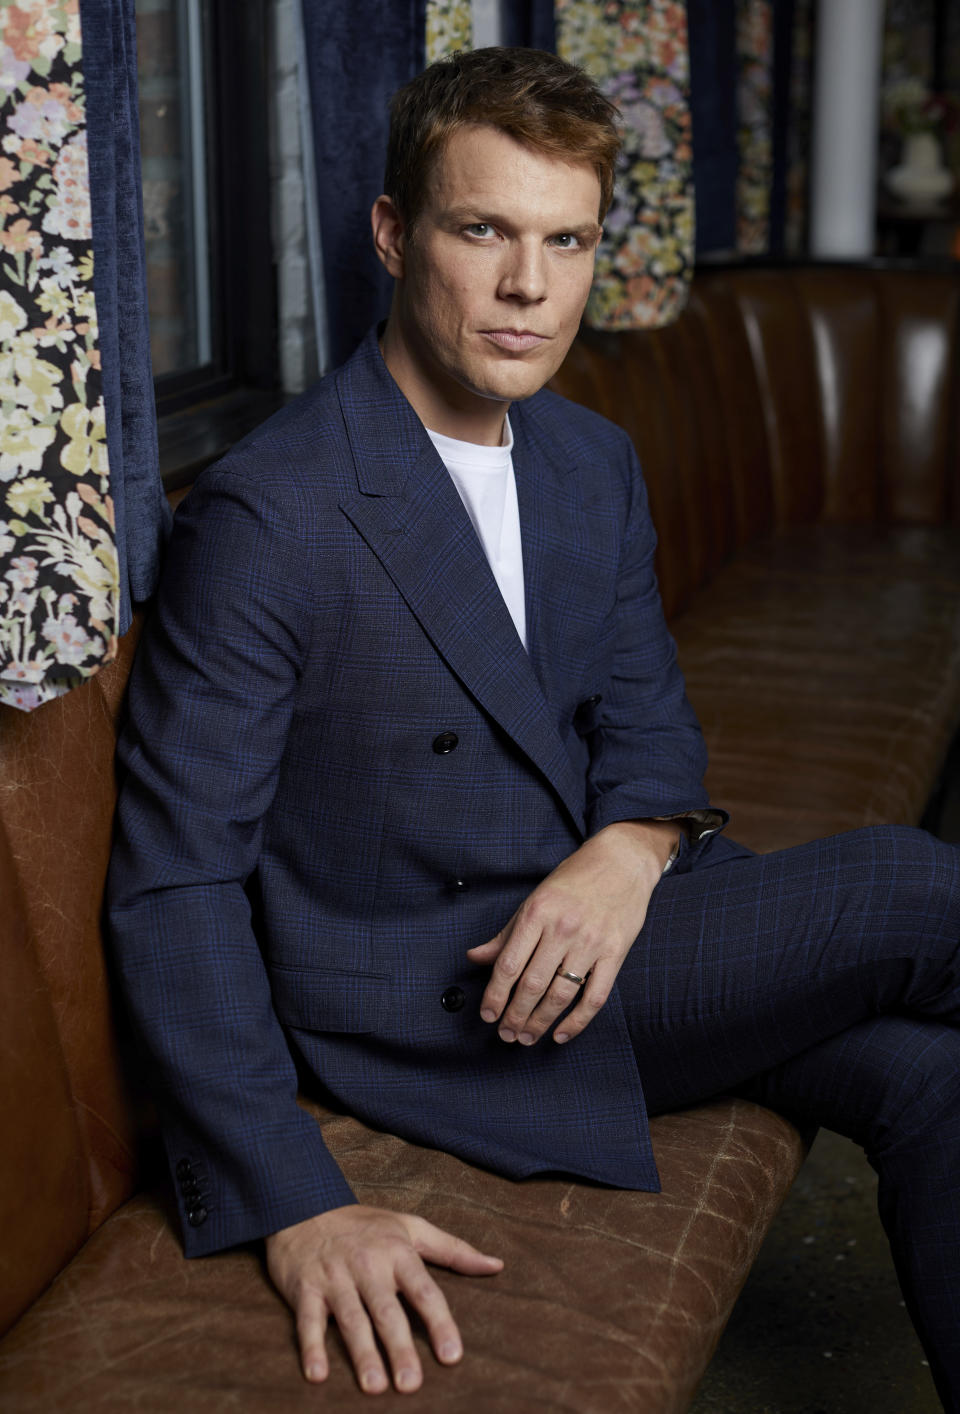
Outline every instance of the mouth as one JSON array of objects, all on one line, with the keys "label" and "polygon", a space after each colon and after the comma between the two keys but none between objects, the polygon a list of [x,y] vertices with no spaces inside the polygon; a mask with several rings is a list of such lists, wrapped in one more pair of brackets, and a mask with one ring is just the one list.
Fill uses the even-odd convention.
[{"label": "mouth", "polygon": [[512,352],[525,352],[538,347],[547,341],[548,336],[537,333],[533,331],[502,328],[481,331],[484,337],[503,349]]}]

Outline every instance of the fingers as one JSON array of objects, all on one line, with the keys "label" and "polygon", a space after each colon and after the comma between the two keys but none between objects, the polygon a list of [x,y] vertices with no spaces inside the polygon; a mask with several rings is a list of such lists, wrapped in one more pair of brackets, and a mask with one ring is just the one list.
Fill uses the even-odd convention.
[{"label": "fingers", "polygon": [[598,962],[587,982],[580,1001],[562,1021],[554,1034],[554,1040],[562,1044],[580,1034],[605,1005],[613,986],[618,970],[617,964],[610,959]]},{"label": "fingers", "polygon": [[378,1338],[386,1352],[395,1387],[400,1392],[416,1391],[423,1382],[422,1366],[414,1344],[409,1320],[397,1293],[402,1294],[423,1321],[436,1357],[442,1364],[453,1364],[461,1359],[464,1345],[443,1293],[425,1267],[419,1252],[467,1274],[491,1274],[501,1269],[502,1260],[482,1254],[471,1245],[416,1217],[407,1218],[412,1246],[385,1267],[379,1262],[364,1263],[355,1283],[347,1281],[330,1296],[330,1308],[338,1324],[362,1389],[370,1393],[382,1392],[390,1383],[376,1343]]},{"label": "fingers", "polygon": [[467,955],[473,962],[483,964],[492,964],[502,950],[506,940],[504,931],[486,943],[467,949]]},{"label": "fingers", "polygon": [[[487,1022],[495,1022],[505,1010],[513,990],[532,956],[538,958],[540,954],[541,927],[533,908],[527,906],[519,911],[493,942],[500,942],[488,983],[481,1000],[480,1016]],[[526,980],[528,992],[536,983],[534,979],[539,975],[536,967]],[[543,985],[537,999],[549,982],[549,972],[541,978]],[[528,1012],[536,1002],[531,1001]]]},{"label": "fingers", "polygon": [[[346,1276],[331,1290],[328,1297],[330,1308],[345,1344],[361,1389],[369,1393],[380,1393],[388,1387],[389,1382],[376,1342],[371,1316],[383,1322],[391,1337],[393,1345],[392,1357],[397,1359],[396,1372],[404,1371],[404,1380],[412,1378],[414,1383],[404,1383],[403,1389],[414,1389],[422,1377],[407,1325],[407,1345],[410,1353],[405,1357],[403,1338],[397,1332],[398,1321],[391,1323],[389,1307],[395,1304],[401,1321],[406,1321],[391,1285],[371,1282],[361,1297],[361,1288]],[[384,1343],[389,1352],[391,1348],[385,1338]]]},{"label": "fingers", "polygon": [[425,1219],[410,1214],[406,1219],[410,1239],[421,1258],[467,1275],[491,1275],[502,1269],[503,1261],[498,1257],[483,1253],[466,1241],[439,1228]]},{"label": "fingers", "polygon": [[[581,992],[583,985],[557,975],[555,970],[554,976],[545,993],[524,1016],[524,996],[522,988],[518,988],[513,1001],[504,1016],[500,1030],[501,1037],[505,1029],[512,1031],[521,1045],[534,1045],[571,1005]],[[580,975],[589,966],[585,963],[575,966],[564,962],[564,969]]]},{"label": "fingers", "polygon": [[319,1382],[328,1378],[329,1366],[325,1345],[325,1336],[328,1319],[328,1307],[318,1292],[304,1291],[296,1315],[297,1334],[301,1353],[301,1362],[305,1377],[312,1382]]},{"label": "fingers", "polygon": [[324,1343],[330,1317],[336,1322],[361,1389],[371,1395],[385,1391],[392,1381],[399,1392],[417,1391],[423,1382],[423,1369],[414,1343],[404,1298],[423,1320],[438,1361],[451,1365],[462,1357],[463,1344],[444,1295],[423,1263],[427,1258],[469,1275],[489,1275],[501,1270],[502,1262],[414,1215],[396,1214],[357,1205],[323,1214],[267,1239],[268,1266],[277,1286],[294,1308],[303,1369],[307,1379],[319,1383],[328,1377],[330,1365]]},{"label": "fingers", "polygon": [[[403,1393],[419,1389],[423,1379],[422,1367],[413,1342],[409,1320],[397,1294],[397,1289],[403,1290],[402,1258],[386,1283],[381,1277],[368,1285],[361,1285],[360,1292],[376,1332],[387,1354],[395,1387]],[[362,1388],[374,1393],[386,1387],[387,1379],[381,1363],[375,1374],[375,1383],[364,1384],[360,1365],[355,1361]],[[431,1280],[416,1255],[410,1252],[408,1260],[421,1269],[420,1285],[425,1287]],[[362,1359],[368,1361],[368,1352],[365,1346]]]},{"label": "fingers", "polygon": [[444,1295],[418,1258],[412,1257],[397,1267],[397,1277],[402,1293],[424,1322],[434,1351],[439,1361],[444,1364],[454,1364],[462,1357],[463,1349],[461,1338]]}]

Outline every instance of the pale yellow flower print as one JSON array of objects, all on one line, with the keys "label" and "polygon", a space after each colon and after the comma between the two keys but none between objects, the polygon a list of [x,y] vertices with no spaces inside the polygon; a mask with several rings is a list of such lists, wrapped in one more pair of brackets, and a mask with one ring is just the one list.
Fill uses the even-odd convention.
[{"label": "pale yellow flower print", "polygon": [[43,477],[32,477],[15,482],[6,493],[7,505],[15,515],[22,516],[33,514],[40,518],[44,517],[44,507],[55,499],[50,482]]},{"label": "pale yellow flower print", "polygon": [[108,469],[105,417],[102,399],[91,410],[79,403],[68,406],[60,420],[60,427],[69,439],[60,456],[61,464],[75,475],[81,476],[91,472],[107,475]]},{"label": "pale yellow flower print", "polygon": [[657,327],[673,320],[685,304],[693,267],[693,184],[686,7],[675,0],[555,0],[559,54],[584,67],[619,111],[623,145],[618,163],[613,204],[606,218],[585,319],[591,325],[610,329]]},{"label": "pale yellow flower print", "polygon": [[64,692],[114,654],[119,598],[119,576],[109,484],[94,290],[79,0],[0,0],[0,274],[0,657],[0,701],[27,710]]},{"label": "pale yellow flower print", "polygon": [[24,409],[17,408],[0,418],[0,480],[9,480],[24,471],[41,471],[44,453],[54,440],[55,428],[36,424]]},{"label": "pale yellow flower print", "polygon": [[426,55],[428,64],[443,59],[456,50],[463,50],[472,48],[472,16],[470,0],[427,0],[426,19]]},{"label": "pale yellow flower print", "polygon": [[55,278],[47,278],[40,281],[40,292],[36,297],[36,303],[40,309],[58,319],[62,319],[73,312],[73,302],[68,291],[62,288]]},{"label": "pale yellow flower print", "polygon": [[[92,620],[106,621],[115,618],[119,588],[119,567],[114,544],[104,535],[104,544],[94,549],[81,535],[77,536],[74,552],[58,566],[64,571],[68,570],[71,581],[83,594],[88,603],[87,610]],[[79,526],[81,532],[86,531],[91,523]]]},{"label": "pale yellow flower print", "polygon": [[21,306],[7,290],[0,290],[0,343],[4,343],[14,338],[19,331],[25,328],[27,323],[27,315]]},{"label": "pale yellow flower print", "polygon": [[[6,357],[0,357],[0,402],[14,404],[28,412],[37,424],[49,421],[64,404],[61,370],[38,356],[34,341],[25,337],[18,341],[14,352]],[[39,466],[28,469],[40,470]]]}]

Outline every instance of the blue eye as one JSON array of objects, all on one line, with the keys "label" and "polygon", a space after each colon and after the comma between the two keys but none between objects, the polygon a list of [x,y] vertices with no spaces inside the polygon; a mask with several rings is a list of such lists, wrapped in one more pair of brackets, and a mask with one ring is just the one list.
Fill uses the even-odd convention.
[{"label": "blue eye", "polygon": [[580,243],[578,237],[572,233],[561,233],[552,238],[552,243],[556,246],[562,249],[574,249],[578,247]]},{"label": "blue eye", "polygon": [[466,228],[467,233],[481,238],[493,234],[493,228],[489,223],[481,222],[469,224]]}]

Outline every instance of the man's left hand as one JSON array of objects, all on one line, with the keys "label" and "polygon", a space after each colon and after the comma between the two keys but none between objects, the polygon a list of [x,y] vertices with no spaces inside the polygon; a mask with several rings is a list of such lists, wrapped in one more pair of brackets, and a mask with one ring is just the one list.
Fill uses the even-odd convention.
[{"label": "man's left hand", "polygon": [[[481,1003],[481,1016],[488,1022],[499,1021],[500,1039],[533,1045],[584,990],[553,1039],[561,1043],[581,1033],[606,1002],[622,963],[643,925],[650,898],[677,841],[680,828],[672,821],[623,821],[606,826],[553,870],[523,903],[504,928],[490,941],[467,951],[471,961],[494,966]],[[574,981],[559,973],[573,973]]]}]

